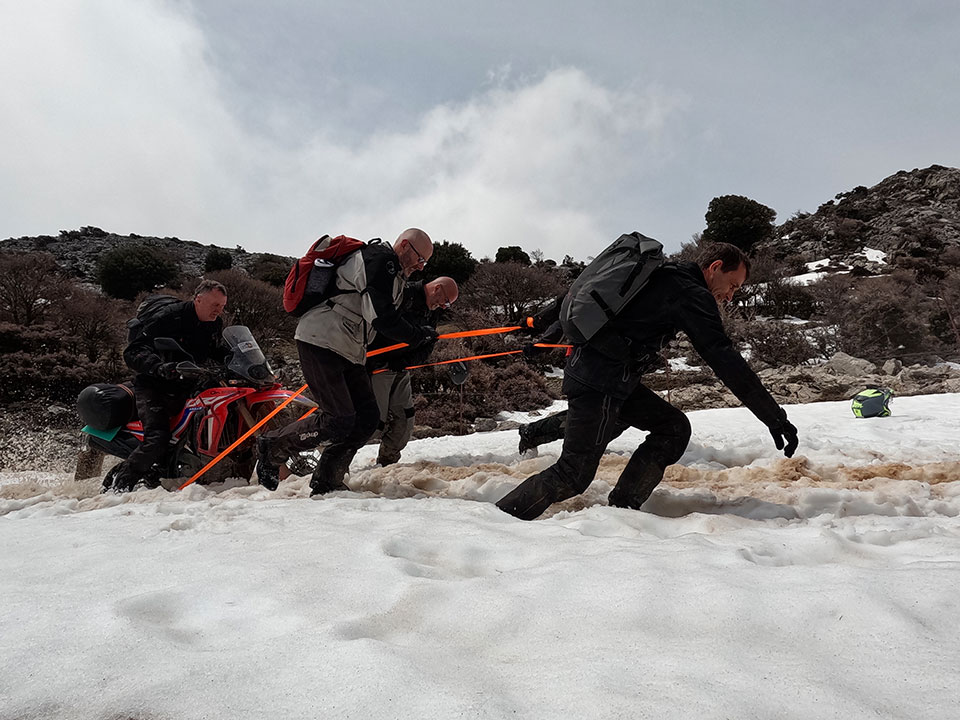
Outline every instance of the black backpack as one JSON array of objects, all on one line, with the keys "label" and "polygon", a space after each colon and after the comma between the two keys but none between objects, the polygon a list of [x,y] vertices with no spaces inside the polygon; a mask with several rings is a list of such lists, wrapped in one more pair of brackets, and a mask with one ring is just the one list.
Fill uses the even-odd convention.
[{"label": "black backpack", "polygon": [[568,340],[575,344],[583,344],[590,340],[629,303],[646,284],[650,276],[665,261],[662,244],[637,232],[623,235],[599,254],[585,269],[573,283],[561,306],[560,319],[564,334]]},{"label": "black backpack", "polygon": [[183,303],[181,299],[169,295],[159,294],[150,294],[144,298],[137,309],[136,316],[127,321],[128,335],[128,344],[133,342],[141,336],[147,325],[173,311],[176,305]]}]

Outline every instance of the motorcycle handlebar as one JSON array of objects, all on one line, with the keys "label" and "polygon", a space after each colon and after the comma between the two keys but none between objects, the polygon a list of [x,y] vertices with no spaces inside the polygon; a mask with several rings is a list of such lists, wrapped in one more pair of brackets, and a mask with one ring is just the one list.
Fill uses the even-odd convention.
[{"label": "motorcycle handlebar", "polygon": [[207,376],[217,375],[217,373],[211,370],[200,367],[191,361],[182,361],[177,363],[176,368],[177,372],[182,379],[198,379]]}]

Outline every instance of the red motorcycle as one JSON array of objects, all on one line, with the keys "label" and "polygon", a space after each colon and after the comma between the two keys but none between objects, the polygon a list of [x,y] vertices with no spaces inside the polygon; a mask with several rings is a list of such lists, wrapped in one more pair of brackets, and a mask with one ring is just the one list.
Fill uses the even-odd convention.
[{"label": "red motorcycle", "polygon": [[[172,421],[170,446],[160,471],[160,478],[181,480],[192,477],[275,408],[295,394],[281,386],[248,328],[244,326],[231,326],[223,330],[223,336],[233,353],[224,368],[214,371],[199,367],[188,359],[179,362],[177,368],[183,378],[204,378],[216,383],[188,400],[179,416]],[[78,397],[78,412],[83,423],[84,442],[79,455],[75,477],[78,480],[100,475],[105,454],[126,459],[143,440],[143,428],[137,418],[132,388],[128,385],[96,384],[85,388]],[[274,427],[279,427],[316,406],[315,402],[298,395],[287,407],[197,480],[205,485],[235,477],[250,481],[256,462],[256,436]],[[173,339],[159,337],[154,344],[166,356],[187,355]],[[120,464],[109,470],[104,479],[104,489],[111,488]],[[170,490],[180,484],[160,481]]]}]

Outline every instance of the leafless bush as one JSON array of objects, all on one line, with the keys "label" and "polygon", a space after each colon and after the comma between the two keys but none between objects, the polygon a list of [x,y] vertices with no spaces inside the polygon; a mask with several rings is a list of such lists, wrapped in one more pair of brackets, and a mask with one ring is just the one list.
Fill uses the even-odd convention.
[{"label": "leafless bush", "polygon": [[[532,410],[544,407],[550,403],[554,396],[542,375],[514,355],[498,361],[468,360],[469,376],[460,387],[451,382],[446,364],[411,370],[415,396],[416,424],[431,426],[440,434],[458,434],[468,429],[470,423],[481,417],[491,417],[504,410]],[[478,353],[464,341],[441,341],[431,358],[431,362],[470,356]]]},{"label": "leafless bush", "polygon": [[566,290],[565,281],[557,271],[547,266],[529,266],[514,262],[479,264],[461,293],[458,305],[465,312],[478,312],[491,314],[494,321],[515,322],[538,309]]},{"label": "leafless bush", "polygon": [[757,301],[755,306],[761,314],[778,319],[789,317],[808,319],[812,316],[816,308],[816,303],[813,294],[807,287],[786,281],[782,276],[771,276],[757,295]]},{"label": "leafless bush", "polygon": [[754,368],[804,364],[816,355],[816,350],[808,338],[802,326],[771,320],[729,318],[725,324],[731,337],[737,345],[749,347],[750,353],[750,363]]},{"label": "leafless bush", "polygon": [[868,278],[835,275],[810,286],[818,307],[817,318],[835,330],[835,344],[837,349],[849,354],[878,362],[894,357],[919,356],[933,354],[941,348],[941,342],[929,332],[930,319],[937,309],[936,302],[924,293],[912,272],[898,271],[888,276]]},{"label": "leafless bush", "polygon": [[286,313],[282,306],[282,289],[261,280],[255,279],[236,269],[207,274],[208,277],[222,283],[227,288],[228,298],[228,323],[246,325],[261,345],[269,347],[272,341],[293,337],[297,319]]},{"label": "leafless bush", "polygon": [[42,322],[53,301],[62,291],[64,280],[53,256],[47,253],[5,253],[0,253],[0,320],[6,320],[15,324],[27,326]]},{"label": "leafless bush", "polygon": [[113,300],[93,291],[71,284],[57,301],[58,315],[57,325],[66,330],[65,345],[75,354],[85,356],[88,362],[95,363],[111,353],[122,354],[126,341],[125,322],[134,313],[131,305],[125,302]]}]

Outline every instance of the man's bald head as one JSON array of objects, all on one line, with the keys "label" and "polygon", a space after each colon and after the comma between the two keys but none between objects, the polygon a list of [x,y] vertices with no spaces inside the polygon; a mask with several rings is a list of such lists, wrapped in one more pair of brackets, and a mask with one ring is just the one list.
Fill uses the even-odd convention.
[{"label": "man's bald head", "polygon": [[398,256],[404,276],[409,277],[413,272],[423,269],[433,252],[433,246],[430,237],[422,230],[415,228],[410,228],[401,233],[393,245],[394,250]]},{"label": "man's bald head", "polygon": [[451,304],[457,300],[459,295],[459,291],[457,283],[451,278],[446,276],[442,276],[424,284],[424,293],[427,306],[431,311],[440,308],[449,308]]}]

